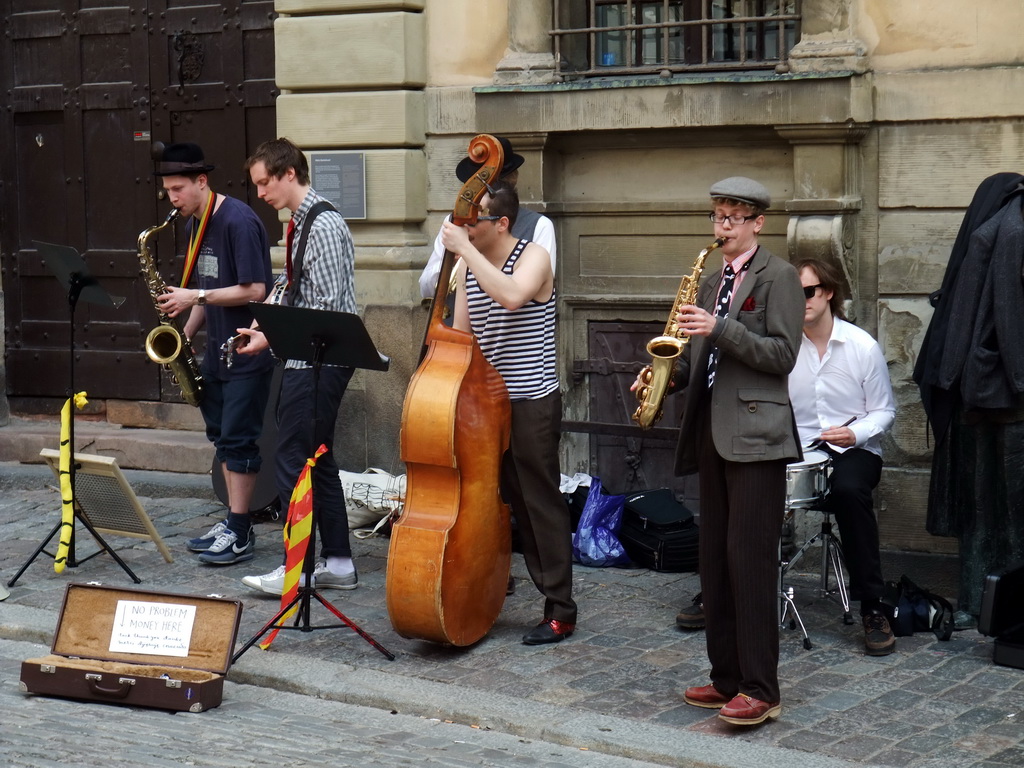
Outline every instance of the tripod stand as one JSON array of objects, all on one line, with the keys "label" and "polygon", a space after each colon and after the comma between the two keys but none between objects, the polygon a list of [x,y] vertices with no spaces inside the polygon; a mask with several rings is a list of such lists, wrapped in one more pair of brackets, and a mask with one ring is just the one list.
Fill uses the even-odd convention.
[{"label": "tripod stand", "polygon": [[[819,597],[833,597],[838,595],[838,600],[842,607],[844,624],[850,625],[854,623],[850,609],[850,601],[844,578],[843,564],[844,560],[841,542],[833,532],[831,513],[817,505],[808,508],[822,513],[821,529],[805,542],[786,565],[786,570],[796,563],[813,544],[820,541],[821,547],[820,578]],[[836,582],[835,588],[830,587],[830,569]]]},{"label": "tripod stand", "polygon": [[[75,344],[74,339],[76,306],[79,300],[105,307],[117,308],[125,301],[124,297],[112,297],[103,289],[73,247],[33,241],[45,263],[66,290],[69,309],[69,382],[67,396],[72,399],[75,394]],[[72,406],[69,418],[69,439],[71,455],[70,470],[70,503],[73,514],[68,551],[65,566],[74,567],[106,551],[137,584],[142,582],[106,542],[82,513],[75,500],[76,462],[74,458],[74,428],[75,420]],[[100,546],[99,550],[80,560],[76,557],[76,538],[74,520],[81,522]],[[12,587],[36,558],[47,546],[63,525],[63,521],[59,521],[7,585]],[[45,553],[56,560],[57,554]]]},{"label": "tripod stand", "polygon": [[[787,616],[789,623],[789,629],[795,629],[799,625],[803,638],[803,647],[808,650],[812,650],[812,644],[795,602],[793,587],[785,584],[784,579],[792,562],[783,560],[782,542],[780,537],[779,546],[778,590],[779,604],[779,627],[787,625]],[[792,514],[792,508],[787,506],[787,514]]]},{"label": "tripod stand", "polygon": [[[312,411],[308,457],[315,455],[319,416],[317,408],[321,369],[324,364],[386,371],[390,361],[376,350],[360,318],[353,314],[267,304],[251,304],[251,309],[277,358],[306,361],[312,368]],[[391,661],[396,657],[316,591],[314,578],[317,519],[316,505],[312,505],[310,530],[297,594],[232,657],[232,664],[271,629],[310,631],[346,627],[350,628]],[[310,606],[314,598],[340,620],[342,624],[311,625]],[[277,625],[298,605],[294,625]],[[309,474],[310,494],[315,493],[312,470]],[[327,418],[335,418],[337,414],[327,414]]]}]

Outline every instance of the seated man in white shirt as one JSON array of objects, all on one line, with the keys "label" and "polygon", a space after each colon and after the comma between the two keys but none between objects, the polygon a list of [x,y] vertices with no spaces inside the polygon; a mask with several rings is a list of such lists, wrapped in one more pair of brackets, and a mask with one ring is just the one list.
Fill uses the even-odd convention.
[{"label": "seated man in white shirt", "polygon": [[803,335],[796,365],[789,377],[789,391],[802,445],[826,451],[833,461],[826,506],[838,522],[852,599],[860,600],[867,656],[883,656],[895,651],[895,639],[880,601],[884,585],[881,570],[878,527],[873,508],[872,492],[881,479],[881,437],[895,419],[895,404],[887,367],[880,346],[868,333],[844,320],[841,276],[836,268],[825,262],[809,259],[796,263],[806,299]]},{"label": "seated man in white shirt", "polygon": [[[552,273],[556,275],[556,249],[554,227],[550,219],[533,211],[520,207],[511,232],[515,237],[537,243],[549,253],[551,259]],[[419,279],[419,284],[422,297],[426,299],[433,298],[444,252],[440,228],[431,255]],[[509,140],[503,137],[496,137],[503,148],[504,158],[502,170],[499,178],[515,188],[518,178],[518,170],[524,161],[524,157],[514,152]],[[466,183],[481,166],[467,156],[460,161],[456,169],[456,175],[460,182]]]}]

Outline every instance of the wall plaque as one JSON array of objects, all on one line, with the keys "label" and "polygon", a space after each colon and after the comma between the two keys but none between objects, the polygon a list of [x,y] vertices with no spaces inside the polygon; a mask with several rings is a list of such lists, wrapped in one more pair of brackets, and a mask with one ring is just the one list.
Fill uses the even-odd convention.
[{"label": "wall plaque", "polygon": [[346,220],[366,219],[365,153],[360,152],[338,151],[310,152],[311,183],[314,189],[338,209]]}]

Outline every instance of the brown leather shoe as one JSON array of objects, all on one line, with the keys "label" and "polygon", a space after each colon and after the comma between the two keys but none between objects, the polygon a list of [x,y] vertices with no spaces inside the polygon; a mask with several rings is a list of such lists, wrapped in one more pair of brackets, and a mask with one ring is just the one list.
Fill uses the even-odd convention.
[{"label": "brown leather shoe", "polygon": [[719,709],[726,705],[730,701],[732,697],[724,695],[717,690],[713,684],[687,688],[684,694],[684,701],[688,704],[695,706],[704,708]]},{"label": "brown leather shoe", "polygon": [[702,593],[698,593],[694,598],[692,604],[678,613],[676,617],[676,622],[677,626],[684,629],[697,630],[705,628],[705,619],[702,601]]},{"label": "brown leather shoe", "polygon": [[754,725],[759,724],[770,718],[777,718],[781,713],[781,706],[780,702],[770,703],[762,701],[741,693],[736,696],[721,709],[718,715],[720,719],[735,725]]},{"label": "brown leather shoe", "polygon": [[887,618],[882,611],[874,609],[862,617],[865,634],[865,654],[871,656],[881,656],[888,655],[894,652],[896,645],[895,637]]},{"label": "brown leather shoe", "polygon": [[528,645],[539,645],[560,642],[574,633],[575,625],[551,619],[546,619],[524,636],[522,642]]}]

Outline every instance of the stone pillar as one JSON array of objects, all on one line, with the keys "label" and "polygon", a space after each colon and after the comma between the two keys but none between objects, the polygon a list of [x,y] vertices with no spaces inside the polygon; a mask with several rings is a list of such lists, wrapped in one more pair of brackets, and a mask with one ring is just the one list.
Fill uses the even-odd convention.
[{"label": "stone pillar", "polygon": [[856,259],[856,232],[855,221],[862,204],[857,146],[867,131],[867,125],[850,123],[791,126],[776,126],[775,131],[793,145],[793,198],[784,204],[790,216],[787,232],[789,259],[793,262],[806,258],[814,258],[833,263],[841,269],[847,280],[849,296],[854,306],[854,317],[861,300],[875,297],[861,297],[862,277]]},{"label": "stone pillar", "polygon": [[801,33],[800,40],[789,53],[788,70],[794,73],[821,73],[850,72],[861,74],[867,70],[867,47],[855,34],[855,0],[818,0],[816,3],[802,3]]},{"label": "stone pillar", "polygon": [[555,81],[555,64],[550,33],[553,18],[551,0],[510,0],[508,11],[509,44],[504,57],[498,64],[494,78],[495,84],[501,85],[550,83]]}]

